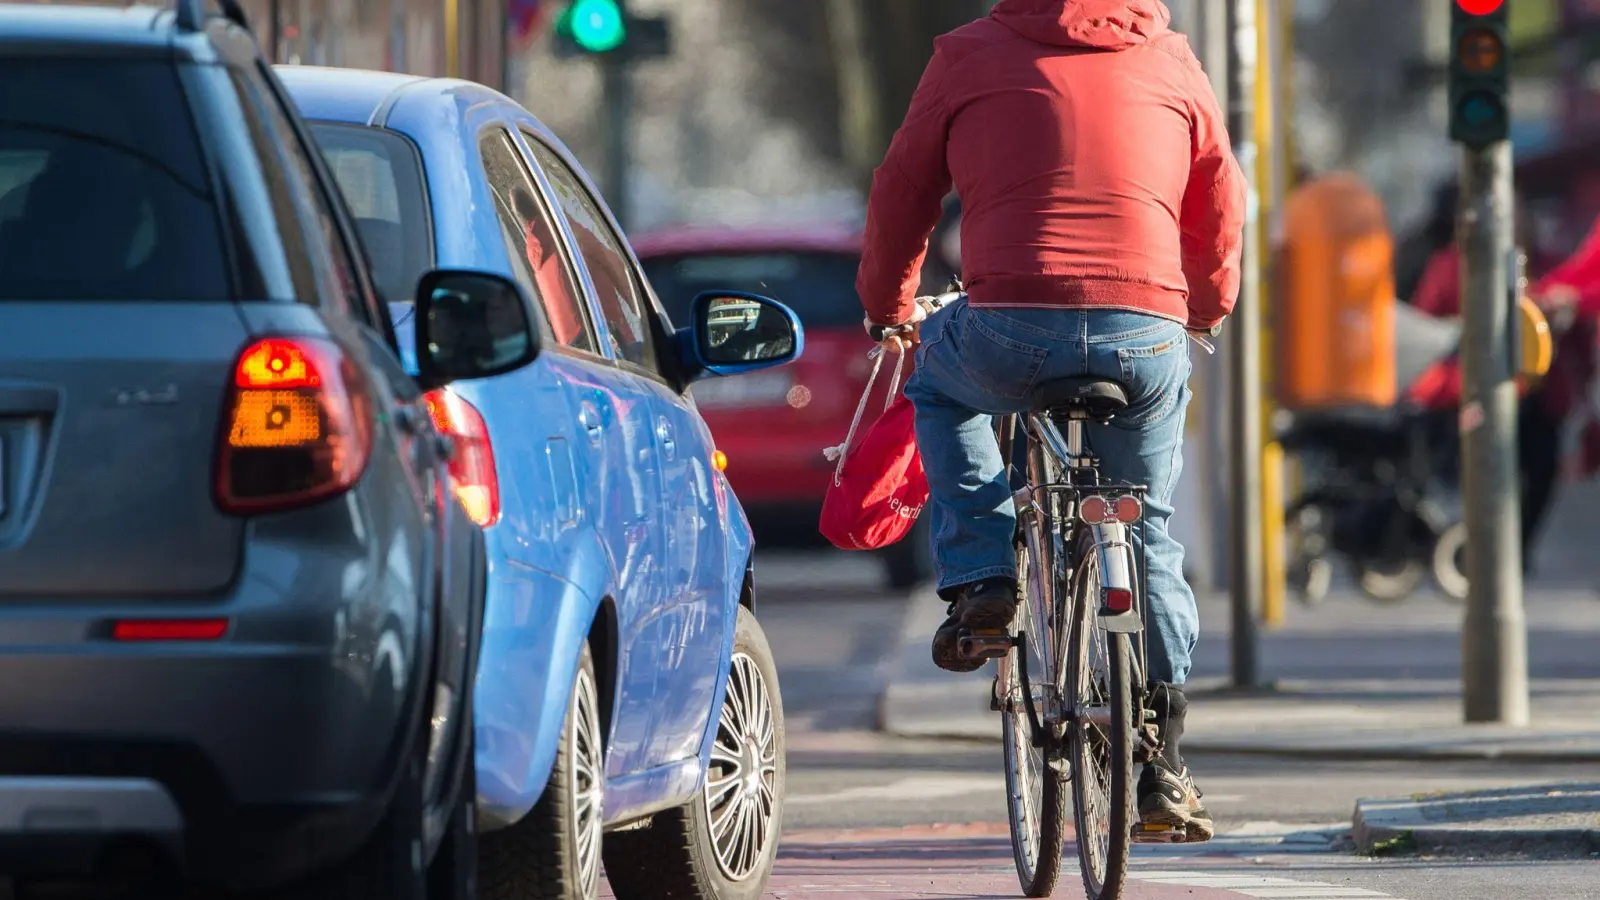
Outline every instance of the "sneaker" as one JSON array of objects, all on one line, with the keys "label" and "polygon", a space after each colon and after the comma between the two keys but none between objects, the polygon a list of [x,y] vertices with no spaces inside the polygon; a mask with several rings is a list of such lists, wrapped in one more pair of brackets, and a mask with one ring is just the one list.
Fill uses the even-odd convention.
[{"label": "sneaker", "polygon": [[1175,771],[1165,758],[1159,758],[1143,768],[1136,792],[1138,813],[1141,825],[1184,830],[1186,835],[1184,843],[1197,843],[1211,840],[1215,833],[1215,827],[1209,813],[1201,803],[1202,793],[1195,784],[1186,764]]},{"label": "sneaker", "polygon": [[932,643],[932,659],[940,669],[960,673],[970,673],[983,667],[987,660],[964,657],[959,652],[959,639],[962,629],[983,630],[1002,630],[1009,627],[1018,603],[1017,583],[1010,579],[995,578],[983,580],[956,590],[947,610],[947,618],[937,630]]}]

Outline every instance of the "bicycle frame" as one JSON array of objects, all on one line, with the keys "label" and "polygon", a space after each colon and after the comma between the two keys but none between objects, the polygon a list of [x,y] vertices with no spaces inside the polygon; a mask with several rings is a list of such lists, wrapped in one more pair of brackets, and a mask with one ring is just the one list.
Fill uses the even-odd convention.
[{"label": "bicycle frame", "polygon": [[[1018,680],[1033,732],[1033,745],[1056,751],[1058,725],[1085,718],[1101,728],[1109,724],[1109,711],[1097,708],[1077,709],[1077,696],[1067,699],[1062,692],[1063,661],[1054,657],[1062,620],[1055,613],[1074,599],[1058,597],[1073,566],[1084,564],[1070,542],[1080,524],[1087,526],[1101,576],[1101,598],[1094,624],[1107,632],[1137,634],[1135,692],[1142,702],[1144,661],[1146,657],[1145,599],[1142,588],[1147,581],[1143,508],[1148,490],[1145,486],[1101,482],[1097,461],[1086,444],[1086,418],[1068,419],[1064,430],[1048,414],[1030,413],[1023,420],[1029,448],[1026,484],[1014,493],[1014,504],[1030,561],[1049,559],[1052,571],[1036,585],[1030,578],[1028,598],[1035,627],[1045,630],[1045,639],[1036,646],[1044,670],[1038,683],[1046,690],[1036,699],[1028,667],[1025,635],[1018,635],[1018,652],[1000,659],[998,685],[1010,685],[1010,667],[1016,659]],[[1135,523],[1115,522],[1082,523],[1081,502],[1092,495],[1110,498],[1131,496],[1139,502],[1140,515]],[[1003,458],[1009,459],[1016,417],[1001,417],[999,429]],[[1110,611],[1105,598],[1120,589],[1132,598],[1127,613]],[[1075,614],[1067,621],[1072,628],[1083,619]],[[1052,543],[1047,554],[1041,540]],[[1136,526],[1139,541],[1132,540]]]}]

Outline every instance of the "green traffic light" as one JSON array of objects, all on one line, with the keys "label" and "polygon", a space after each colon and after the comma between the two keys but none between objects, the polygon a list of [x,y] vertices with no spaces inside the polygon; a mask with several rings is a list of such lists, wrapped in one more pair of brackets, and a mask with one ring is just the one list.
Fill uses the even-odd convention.
[{"label": "green traffic light", "polygon": [[606,53],[617,49],[625,42],[627,29],[623,14],[616,0],[575,0],[565,16],[565,28],[574,43],[582,50],[592,53]]}]

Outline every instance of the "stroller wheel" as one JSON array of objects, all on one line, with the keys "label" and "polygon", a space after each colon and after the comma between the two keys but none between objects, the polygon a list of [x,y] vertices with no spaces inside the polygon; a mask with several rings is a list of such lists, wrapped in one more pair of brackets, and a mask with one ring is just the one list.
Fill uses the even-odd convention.
[{"label": "stroller wheel", "polygon": [[1390,604],[1402,602],[1415,592],[1427,574],[1427,567],[1422,560],[1408,559],[1398,562],[1361,561],[1357,563],[1358,584],[1363,593],[1370,599],[1382,603]]},{"label": "stroller wheel", "polygon": [[1291,511],[1286,521],[1289,552],[1286,569],[1286,583],[1303,606],[1312,607],[1325,600],[1331,589],[1334,570],[1333,560],[1326,554],[1328,541],[1325,531],[1323,510],[1313,505],[1307,505]]},{"label": "stroller wheel", "polygon": [[1436,541],[1432,555],[1432,574],[1438,588],[1448,600],[1458,603],[1465,601],[1469,587],[1469,581],[1464,569],[1467,529],[1464,522],[1457,522],[1445,530]]},{"label": "stroller wheel", "polygon": [[1297,599],[1307,607],[1318,605],[1327,597],[1331,589],[1334,569],[1332,561],[1325,557],[1303,557],[1293,560],[1287,573],[1289,586],[1294,592]]}]

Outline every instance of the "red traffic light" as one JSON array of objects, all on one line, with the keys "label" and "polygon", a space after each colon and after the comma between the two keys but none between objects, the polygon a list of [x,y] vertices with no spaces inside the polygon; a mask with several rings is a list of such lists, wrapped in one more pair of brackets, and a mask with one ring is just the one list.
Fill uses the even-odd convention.
[{"label": "red traffic light", "polygon": [[1464,12],[1470,15],[1480,16],[1492,14],[1501,8],[1504,4],[1504,0],[1456,0],[1456,5]]}]

